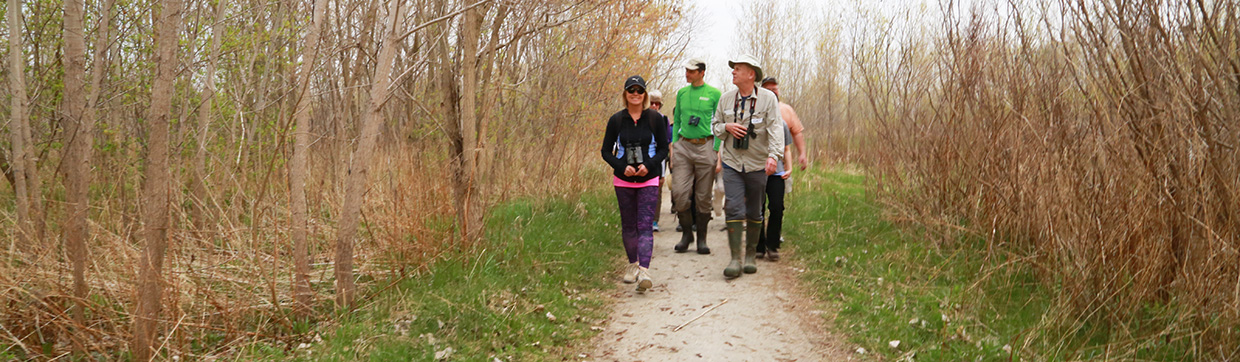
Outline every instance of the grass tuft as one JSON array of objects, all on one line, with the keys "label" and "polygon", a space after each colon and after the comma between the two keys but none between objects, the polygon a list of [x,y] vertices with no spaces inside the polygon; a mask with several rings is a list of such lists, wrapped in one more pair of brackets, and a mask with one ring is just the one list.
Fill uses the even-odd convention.
[{"label": "grass tuft", "polygon": [[[872,199],[865,176],[838,170],[814,170],[798,175],[796,193],[791,195],[787,217],[786,244],[806,270],[803,276],[818,298],[838,308],[835,329],[848,336],[851,343],[868,351],[866,355],[880,360],[895,360],[911,356],[920,361],[1099,360],[1194,360],[1187,338],[1152,339],[1132,350],[1115,350],[1115,345],[1127,338],[1108,323],[1082,322],[1065,326],[1058,321],[1072,314],[1057,303],[1051,288],[1040,281],[1031,264],[1015,253],[1004,251],[1004,244],[989,250],[981,238],[961,237],[953,243],[937,243],[915,226],[899,227],[885,220],[884,209]],[[1167,318],[1174,318],[1175,308],[1151,306],[1146,314],[1125,323],[1132,335],[1154,334]],[[890,341],[900,341],[898,348],[891,348]]]},{"label": "grass tuft", "polygon": [[618,228],[613,221],[618,219],[613,200],[606,192],[587,193],[578,200],[518,201],[498,206],[493,211],[488,224],[489,236],[478,248],[462,253],[448,253],[425,272],[398,282],[394,288],[382,293],[358,310],[340,319],[340,325],[321,337],[323,342],[294,352],[298,359],[336,361],[435,360],[437,352],[442,356],[449,347],[452,351],[447,360],[475,361],[499,359],[504,361],[555,360],[578,353],[583,343],[596,333],[589,327],[600,325],[606,317],[608,304],[603,292],[613,287],[609,278],[619,262]]}]

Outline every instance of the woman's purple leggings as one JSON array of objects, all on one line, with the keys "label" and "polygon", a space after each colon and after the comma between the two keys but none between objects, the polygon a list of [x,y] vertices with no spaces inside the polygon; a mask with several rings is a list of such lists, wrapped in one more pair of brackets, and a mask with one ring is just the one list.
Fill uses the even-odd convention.
[{"label": "woman's purple leggings", "polygon": [[658,187],[650,186],[649,187],[635,188],[615,187],[621,218],[623,243],[630,263],[639,262],[640,267],[649,268],[653,247],[653,237],[652,224],[656,215],[659,198]]}]

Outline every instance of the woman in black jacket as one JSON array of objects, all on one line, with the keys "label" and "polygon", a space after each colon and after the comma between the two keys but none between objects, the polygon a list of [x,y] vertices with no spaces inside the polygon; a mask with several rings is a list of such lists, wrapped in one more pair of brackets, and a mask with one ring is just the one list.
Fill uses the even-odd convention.
[{"label": "woman in black jacket", "polygon": [[652,225],[657,214],[659,178],[662,173],[662,163],[668,152],[667,123],[657,111],[649,109],[649,100],[644,79],[639,76],[632,76],[625,81],[623,97],[626,107],[609,118],[601,150],[602,158],[613,168],[613,179],[621,216],[623,242],[630,264],[624,273],[624,282],[629,283],[638,282],[637,291],[644,292],[653,285],[648,271],[653,247],[653,236]]}]

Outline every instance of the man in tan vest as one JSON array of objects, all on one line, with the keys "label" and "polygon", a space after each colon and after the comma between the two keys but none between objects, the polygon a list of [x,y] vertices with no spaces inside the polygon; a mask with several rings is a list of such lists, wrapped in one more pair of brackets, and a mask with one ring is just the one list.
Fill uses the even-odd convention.
[{"label": "man in tan vest", "polygon": [[[763,199],[768,176],[774,174],[778,163],[784,156],[784,124],[779,110],[777,97],[773,92],[757,86],[757,81],[762,78],[762,70],[755,58],[745,54],[729,62],[732,72],[732,82],[738,88],[721,94],[712,122],[712,130],[715,137],[722,140],[720,149],[725,195],[725,218],[732,259],[724,271],[725,278],[737,278],[743,273],[756,273],[756,250],[763,223]],[[742,237],[745,243],[742,252]]]}]

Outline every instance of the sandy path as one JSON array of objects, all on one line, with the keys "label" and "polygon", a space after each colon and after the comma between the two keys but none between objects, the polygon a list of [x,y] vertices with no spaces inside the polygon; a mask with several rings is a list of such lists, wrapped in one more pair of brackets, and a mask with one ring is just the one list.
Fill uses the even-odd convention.
[{"label": "sandy path", "polygon": [[[634,284],[623,284],[620,280],[621,265],[612,276],[619,286],[614,294],[615,304],[607,325],[595,339],[598,348],[588,356],[591,361],[841,361],[850,359],[838,339],[825,332],[820,307],[800,292],[795,276],[797,272],[788,262],[788,255],[778,262],[758,261],[759,272],[728,281],[721,272],[730,259],[721,216],[712,220],[708,240],[712,255],[698,255],[692,245],[687,253],[675,253],[673,247],[679,240],[680,233],[675,232],[675,217],[667,213],[669,193],[665,191],[660,223],[664,231],[655,233],[655,242],[650,271],[655,283],[652,289],[643,294],[636,293]],[[673,329],[727,299],[725,303],[679,331]]]}]

